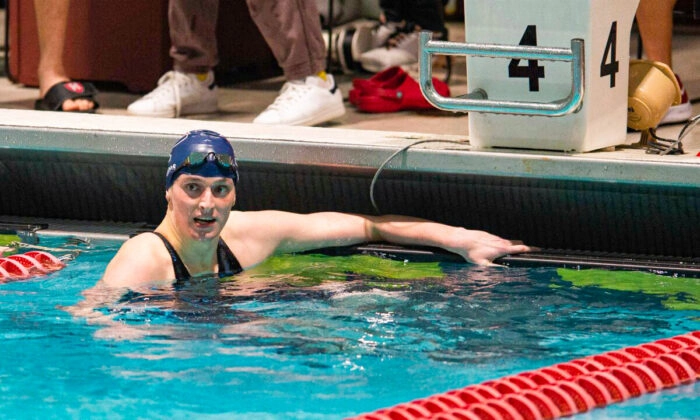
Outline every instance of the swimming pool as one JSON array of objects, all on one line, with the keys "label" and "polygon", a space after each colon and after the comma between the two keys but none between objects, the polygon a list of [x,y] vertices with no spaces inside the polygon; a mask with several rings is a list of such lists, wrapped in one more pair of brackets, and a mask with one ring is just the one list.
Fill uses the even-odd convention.
[{"label": "swimming pool", "polygon": [[[62,270],[42,277],[0,284],[0,391],[0,418],[281,418],[328,419],[343,418],[515,373],[700,329],[700,302],[696,280],[617,272],[564,270],[551,268],[486,268],[463,264],[389,262],[365,256],[337,257],[307,255],[279,257],[241,277],[217,284],[202,279],[174,291],[155,287],[146,293],[131,293],[98,308],[98,316],[72,316],[83,297],[80,293],[94,285],[121,242],[94,239],[89,246],[64,236],[40,236],[42,246],[82,252]],[[700,386],[697,382],[589,412],[576,418],[689,418],[695,415]]]}]

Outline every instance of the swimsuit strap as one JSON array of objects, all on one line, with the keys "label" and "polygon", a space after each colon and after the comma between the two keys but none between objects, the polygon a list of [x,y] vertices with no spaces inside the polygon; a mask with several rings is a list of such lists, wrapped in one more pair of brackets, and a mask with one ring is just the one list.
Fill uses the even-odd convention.
[{"label": "swimsuit strap", "polygon": [[[237,274],[243,271],[239,262],[223,239],[219,238],[219,242],[217,248],[218,277],[225,277]],[[171,257],[175,274],[176,281],[182,281],[190,278],[191,276],[189,272],[172,245],[163,235],[157,232],[152,232],[162,240]]]},{"label": "swimsuit strap", "polygon": [[188,279],[191,277],[189,272],[170,242],[161,234],[157,232],[152,232],[156,235],[162,240],[171,257],[175,274],[176,281],[180,281]]},{"label": "swimsuit strap", "polygon": [[219,238],[219,241],[217,249],[218,273],[218,277],[225,277],[240,273],[243,270],[239,262],[222,238]]}]

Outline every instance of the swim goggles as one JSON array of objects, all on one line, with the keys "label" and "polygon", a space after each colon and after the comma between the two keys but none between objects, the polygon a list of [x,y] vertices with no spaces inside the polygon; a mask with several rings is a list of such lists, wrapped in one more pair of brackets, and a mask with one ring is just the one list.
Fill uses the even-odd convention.
[{"label": "swim goggles", "polygon": [[210,152],[194,152],[190,153],[176,169],[175,172],[185,167],[195,167],[195,168],[204,164],[208,161],[213,161],[222,169],[231,169],[234,165],[234,161],[233,157],[227,154],[223,154],[209,151]]},{"label": "swim goggles", "polygon": [[228,172],[231,174],[231,178],[236,182],[238,178],[237,165],[235,160],[231,155],[223,153],[218,153],[211,151],[206,151],[200,152],[196,151],[190,153],[172,172],[173,175],[185,168],[189,168],[196,170],[200,167],[209,162],[215,163],[221,172]]}]

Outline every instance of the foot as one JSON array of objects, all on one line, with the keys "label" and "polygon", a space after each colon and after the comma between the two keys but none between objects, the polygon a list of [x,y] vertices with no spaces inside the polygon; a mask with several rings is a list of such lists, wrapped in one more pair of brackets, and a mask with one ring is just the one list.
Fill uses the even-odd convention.
[{"label": "foot", "polygon": [[254,119],[253,123],[264,124],[279,124],[312,126],[329,121],[344,115],[345,111],[342,95],[331,75],[325,75],[325,79],[319,76],[309,76],[304,80],[286,82],[279,95],[271,105]]},{"label": "foot", "polygon": [[142,98],[134,102],[127,107],[128,113],[143,116],[176,118],[183,115],[213,113],[217,112],[217,87],[214,81],[214,73],[210,71],[201,77],[194,73],[185,73],[174,70],[168,72],[159,79],[157,88]]},{"label": "foot", "polygon": [[[65,112],[88,112],[97,108],[96,102],[91,98],[83,97],[85,98],[73,98],[65,99],[62,103],[60,109]],[[42,77],[40,83],[40,89],[39,102],[44,101],[47,93],[51,88],[60,83],[65,83],[70,82],[70,79],[66,77],[60,77]]]},{"label": "foot", "polygon": [[680,123],[687,121],[692,115],[692,106],[690,103],[688,94],[679,77],[676,74],[676,79],[677,79],[681,89],[681,100],[680,104],[671,106],[659,124],[660,125]]},{"label": "foot", "polygon": [[68,81],[58,81],[45,92],[42,92],[41,98],[35,101],[35,110],[93,113],[99,106],[94,97],[98,94],[97,89],[90,83],[86,82]]}]

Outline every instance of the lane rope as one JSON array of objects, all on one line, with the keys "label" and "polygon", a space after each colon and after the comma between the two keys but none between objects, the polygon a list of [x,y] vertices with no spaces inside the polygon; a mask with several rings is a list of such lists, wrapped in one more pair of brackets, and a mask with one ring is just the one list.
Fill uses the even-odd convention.
[{"label": "lane rope", "polygon": [[695,382],[700,376],[700,330],[690,333],[582,358],[473,385],[386,408],[355,417],[354,420],[399,420],[430,419],[451,420],[556,419],[602,407],[644,394]]},{"label": "lane rope", "polygon": [[65,261],[47,252],[40,250],[35,250],[20,254],[15,254],[0,258],[0,283],[16,280],[25,279],[35,276],[47,274],[61,269],[65,267]]}]

